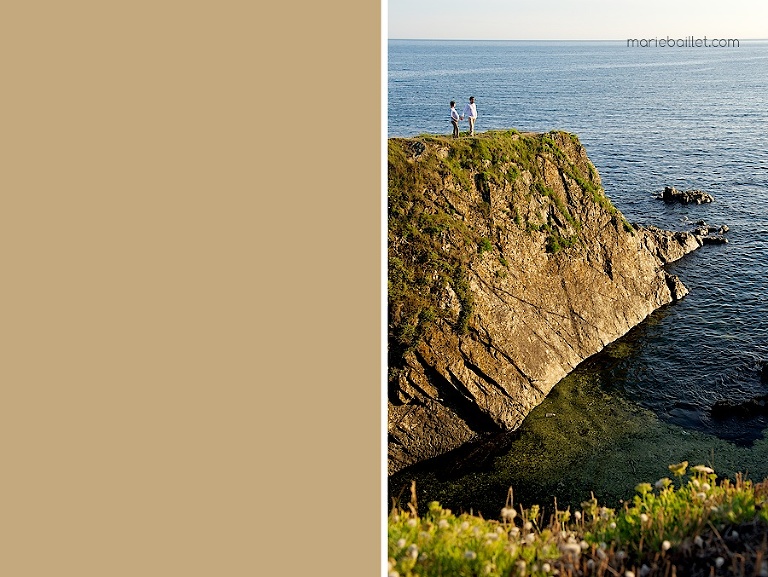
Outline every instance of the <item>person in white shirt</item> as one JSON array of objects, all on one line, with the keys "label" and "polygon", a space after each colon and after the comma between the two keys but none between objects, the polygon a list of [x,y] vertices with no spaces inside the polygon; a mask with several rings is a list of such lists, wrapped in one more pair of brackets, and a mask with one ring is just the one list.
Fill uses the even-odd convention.
[{"label": "person in white shirt", "polygon": [[460,116],[458,112],[455,108],[455,101],[450,101],[450,119],[452,124],[453,130],[452,137],[456,139],[459,135],[459,124]]},{"label": "person in white shirt", "polygon": [[465,106],[462,114],[460,118],[461,121],[466,117],[469,122],[469,135],[474,136],[475,123],[477,116],[477,111],[474,96],[470,96],[469,101]]}]

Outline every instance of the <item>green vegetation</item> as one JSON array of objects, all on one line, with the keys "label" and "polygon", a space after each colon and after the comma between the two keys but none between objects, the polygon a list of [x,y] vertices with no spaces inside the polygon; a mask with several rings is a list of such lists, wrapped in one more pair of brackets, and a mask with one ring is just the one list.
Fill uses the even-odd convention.
[{"label": "green vegetation", "polygon": [[670,476],[637,485],[635,496],[618,509],[601,506],[594,497],[574,508],[558,509],[556,500],[553,511],[547,519],[538,505],[514,507],[512,487],[496,521],[465,513],[457,516],[436,501],[430,502],[424,516],[419,516],[414,483],[411,489],[411,501],[406,508],[393,507],[388,519],[388,553],[389,577],[432,576],[604,576],[643,577],[697,575],[765,575],[768,570],[768,481],[754,484],[738,475],[735,481],[718,478],[712,468],[702,465],[689,468],[687,462],[668,466]]}]

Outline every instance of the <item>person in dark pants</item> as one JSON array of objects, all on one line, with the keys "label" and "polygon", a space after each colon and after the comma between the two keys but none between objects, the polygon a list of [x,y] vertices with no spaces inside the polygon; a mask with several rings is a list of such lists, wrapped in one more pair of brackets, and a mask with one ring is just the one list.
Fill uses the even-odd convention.
[{"label": "person in dark pants", "polygon": [[460,117],[458,112],[455,108],[455,101],[450,101],[450,117],[453,129],[452,137],[457,138],[459,135],[459,121]]}]

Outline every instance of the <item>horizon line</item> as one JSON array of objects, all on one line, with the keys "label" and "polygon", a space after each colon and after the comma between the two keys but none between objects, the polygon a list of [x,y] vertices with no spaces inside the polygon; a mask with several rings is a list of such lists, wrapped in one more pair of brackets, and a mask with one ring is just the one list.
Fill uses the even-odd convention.
[{"label": "horizon line", "polygon": [[[625,41],[632,38],[609,38],[577,39],[563,38],[559,39],[543,38],[452,38],[396,38],[388,37],[387,40],[427,41],[455,41],[460,42],[464,41],[471,42],[480,42],[484,41],[491,42],[616,42]],[[768,41],[768,38],[739,38],[738,41]],[[658,37],[639,36],[635,38],[656,38]]]}]

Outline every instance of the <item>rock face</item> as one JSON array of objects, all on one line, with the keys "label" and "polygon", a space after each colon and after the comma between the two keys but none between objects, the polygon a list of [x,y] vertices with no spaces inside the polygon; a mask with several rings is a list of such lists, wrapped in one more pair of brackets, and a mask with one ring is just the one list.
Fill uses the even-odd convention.
[{"label": "rock face", "polygon": [[525,417],[570,370],[642,321],[654,310],[683,297],[688,291],[678,279],[662,267],[703,245],[700,235],[631,226],[605,196],[599,176],[576,137],[567,133],[521,134],[514,131],[495,131],[464,139],[425,137],[388,140],[388,244],[389,278],[388,469],[389,475],[487,434],[517,428]]}]

